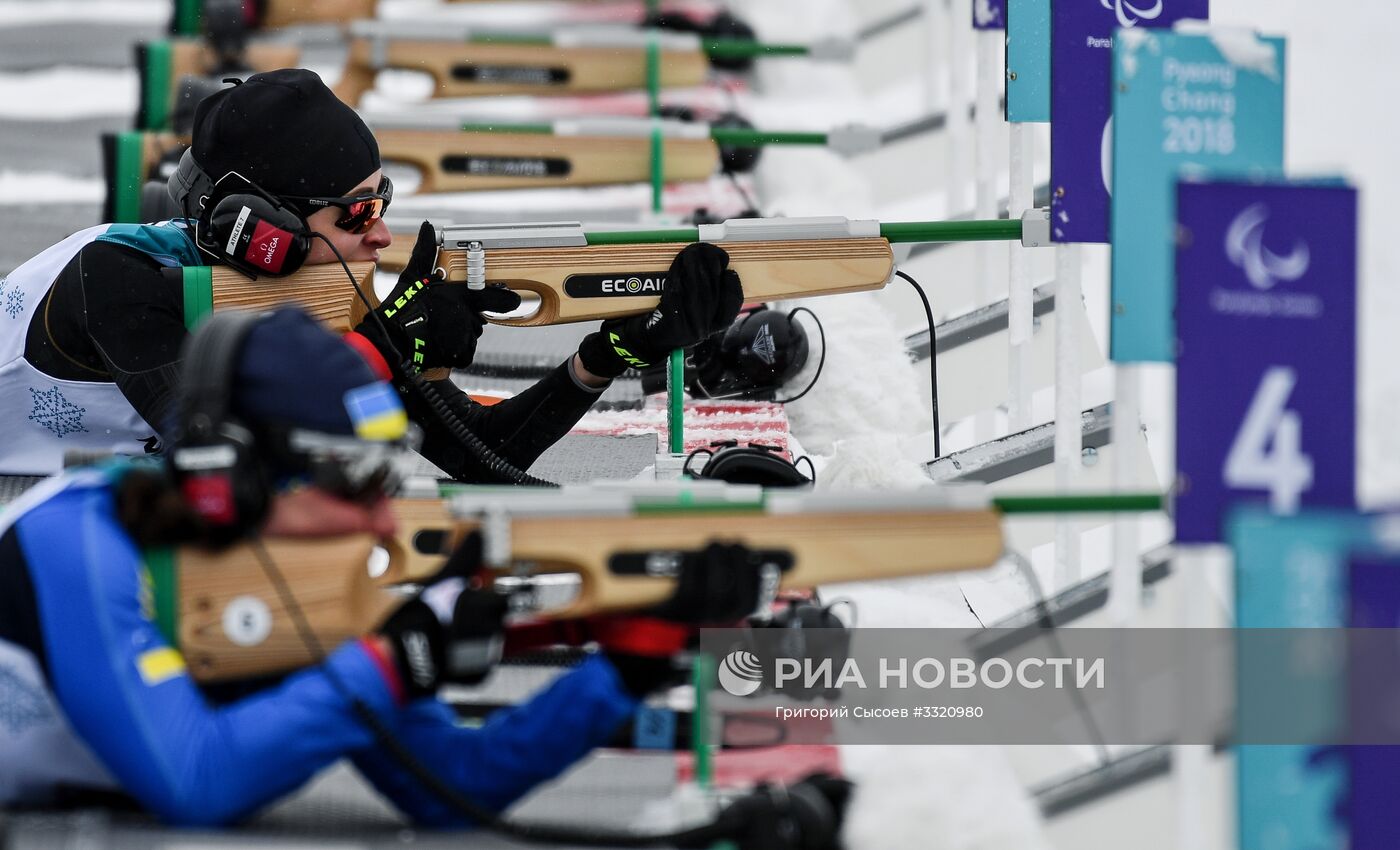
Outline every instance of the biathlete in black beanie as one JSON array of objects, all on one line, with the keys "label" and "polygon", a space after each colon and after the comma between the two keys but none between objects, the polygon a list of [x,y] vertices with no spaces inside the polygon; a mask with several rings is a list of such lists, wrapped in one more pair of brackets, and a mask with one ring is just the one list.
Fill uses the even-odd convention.
[{"label": "biathlete in black beanie", "polygon": [[[63,454],[72,449],[137,454],[159,451],[169,417],[182,343],[187,335],[183,289],[161,273],[162,268],[216,263],[193,240],[191,230],[206,198],[193,191],[179,199],[187,217],[145,225],[109,224],[83,229],[17,267],[0,285],[0,429],[0,474],[51,474],[61,469]],[[291,69],[258,74],[207,97],[197,108],[189,157],[212,182],[233,173],[300,213],[311,231],[329,241],[348,262],[375,261],[392,238],[381,217],[392,196],[373,135],[353,109],[342,103],[311,71]],[[723,249],[699,243],[682,251],[672,268],[660,308],[650,315],[609,322],[585,339],[577,352],[535,385],[499,405],[481,407],[446,379],[433,384],[459,420],[500,456],[522,470],[571,428],[614,378],[630,367],[657,362],[671,349],[690,346],[733,321],[743,296]],[[410,369],[463,368],[471,364],[484,323],[481,310],[502,311],[516,303],[514,295],[448,285],[432,272],[435,249],[432,228],[425,222],[408,265],[386,303],[412,291],[411,309],[381,314],[385,326],[366,320],[348,338],[402,387],[405,369],[395,352],[416,353]],[[493,481],[495,475],[468,452],[417,394],[405,394],[403,403],[424,433],[422,453],[452,477],[469,482]],[[322,238],[314,238],[305,263],[336,262],[335,254]]]}]

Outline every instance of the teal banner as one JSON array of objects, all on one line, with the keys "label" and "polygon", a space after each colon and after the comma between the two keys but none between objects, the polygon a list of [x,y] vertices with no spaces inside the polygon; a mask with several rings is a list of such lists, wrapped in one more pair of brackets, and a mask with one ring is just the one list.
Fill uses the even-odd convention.
[{"label": "teal banner", "polygon": [[1173,326],[1176,180],[1180,174],[1216,173],[1231,176],[1267,176],[1281,174],[1284,165],[1285,41],[1234,30],[1189,33],[1137,29],[1117,31],[1113,59],[1113,98],[1111,239],[1113,246],[1110,357],[1119,362],[1169,362],[1175,360]]},{"label": "teal banner", "polygon": [[[1354,552],[1374,550],[1385,520],[1344,511],[1317,509],[1289,517],[1275,516],[1261,506],[1238,510],[1228,523],[1227,539],[1234,551],[1236,626],[1241,629],[1334,629],[1347,625],[1348,566]],[[1328,759],[1317,746],[1239,746],[1237,750],[1238,846],[1242,850],[1345,850],[1347,827],[1336,818],[1337,803],[1347,792],[1347,765],[1343,759]],[[1278,708],[1268,700],[1269,688],[1259,678],[1279,674],[1280,667],[1238,671],[1239,725],[1265,722]],[[1290,704],[1290,713],[1309,712],[1319,725],[1335,724],[1344,717],[1345,667],[1339,658],[1324,660],[1336,678],[1329,686],[1315,688],[1310,705]]]},{"label": "teal banner", "polygon": [[1050,0],[1007,0],[1007,82],[1006,117],[1010,123],[1043,123],[1051,121],[1051,17]]}]

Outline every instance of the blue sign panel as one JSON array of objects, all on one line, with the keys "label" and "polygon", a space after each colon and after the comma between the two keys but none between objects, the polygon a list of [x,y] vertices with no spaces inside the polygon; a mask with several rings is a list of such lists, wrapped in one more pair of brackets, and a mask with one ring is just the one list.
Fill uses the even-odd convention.
[{"label": "blue sign panel", "polygon": [[1187,181],[1178,184],[1176,202],[1178,246],[1176,250],[1177,460],[1179,483],[1176,511],[1177,541],[1184,543],[1219,542],[1224,512],[1232,502],[1265,499],[1276,513],[1291,514],[1301,505],[1354,506],[1356,449],[1357,193],[1346,185]]},{"label": "blue sign panel", "polygon": [[1209,0],[1052,0],[1052,148],[1051,153],[1052,239],[1060,243],[1101,243],[1109,241],[1109,211],[1112,99],[1111,94],[1112,60],[1115,32],[1121,28],[1130,32],[1142,28],[1167,27],[1184,18],[1207,19],[1209,12]]},{"label": "blue sign panel", "polygon": [[[1235,555],[1237,628],[1336,628],[1345,624],[1347,615],[1347,564],[1352,550],[1372,547],[1374,519],[1347,512],[1313,509],[1292,517],[1280,517],[1256,506],[1239,511],[1228,523],[1228,538]],[[1345,760],[1323,758],[1315,746],[1238,746],[1237,750],[1238,846],[1242,850],[1345,850],[1345,830],[1335,819],[1335,807],[1346,786]],[[1271,706],[1250,706],[1250,687],[1240,687],[1240,713],[1274,710]],[[1337,698],[1344,685],[1340,668],[1336,688],[1317,696],[1324,701]]]},{"label": "blue sign panel", "polygon": [[1045,123],[1051,120],[1050,84],[1051,80],[1050,42],[1051,35],[1050,0],[1007,0],[1007,120],[1014,123]]},{"label": "blue sign panel", "polygon": [[[1350,850],[1389,850],[1400,846],[1400,821],[1392,810],[1396,788],[1400,786],[1400,746],[1346,746],[1342,752],[1349,770],[1346,812]],[[1374,671],[1400,671],[1400,638],[1368,643],[1366,658],[1354,649],[1349,655],[1352,672],[1349,678],[1348,713],[1356,740],[1388,740],[1394,733],[1400,717],[1395,710],[1400,693],[1400,678],[1392,675],[1375,676]],[[1384,629],[1400,637],[1400,559],[1393,556],[1367,555],[1351,559],[1349,589],[1349,627],[1353,629]]]},{"label": "blue sign panel", "polygon": [[973,0],[973,25],[975,29],[984,30],[1006,29],[1007,13],[1007,0]]},{"label": "blue sign panel", "polygon": [[1224,36],[1136,31],[1123,34],[1114,52],[1114,101],[1112,238],[1113,244],[1110,356],[1119,362],[1173,361],[1171,324],[1175,182],[1182,173],[1279,174],[1283,168],[1285,49],[1283,40],[1229,30]]}]

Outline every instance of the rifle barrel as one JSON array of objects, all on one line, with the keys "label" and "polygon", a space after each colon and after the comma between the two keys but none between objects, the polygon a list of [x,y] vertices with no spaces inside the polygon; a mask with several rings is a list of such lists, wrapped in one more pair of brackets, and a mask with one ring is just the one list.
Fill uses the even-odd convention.
[{"label": "rifle barrel", "polygon": [[[892,243],[991,241],[1016,241],[1022,237],[1022,224],[1021,220],[996,219],[992,220],[905,222],[881,223],[880,235]],[[587,231],[584,235],[588,245],[626,245],[650,243],[686,243],[700,240],[700,229],[696,227],[671,228],[643,230]]]},{"label": "rifle barrel", "polygon": [[743,39],[720,38],[703,41],[704,52],[712,58],[729,59],[761,58],[781,56],[807,56],[810,51],[806,45],[769,43]]}]

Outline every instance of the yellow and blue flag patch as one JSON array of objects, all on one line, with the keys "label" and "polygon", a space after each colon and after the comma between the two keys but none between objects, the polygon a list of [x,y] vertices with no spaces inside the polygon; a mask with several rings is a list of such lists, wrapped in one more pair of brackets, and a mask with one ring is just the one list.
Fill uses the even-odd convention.
[{"label": "yellow and blue flag patch", "polygon": [[379,441],[390,441],[402,438],[407,431],[408,417],[396,393],[388,383],[380,381],[347,391],[344,396],[344,403],[356,435],[361,439]]},{"label": "yellow and blue flag patch", "polygon": [[137,659],[137,666],[143,682],[149,686],[156,686],[185,673],[186,665],[181,653],[170,647],[157,647],[141,654]]}]

